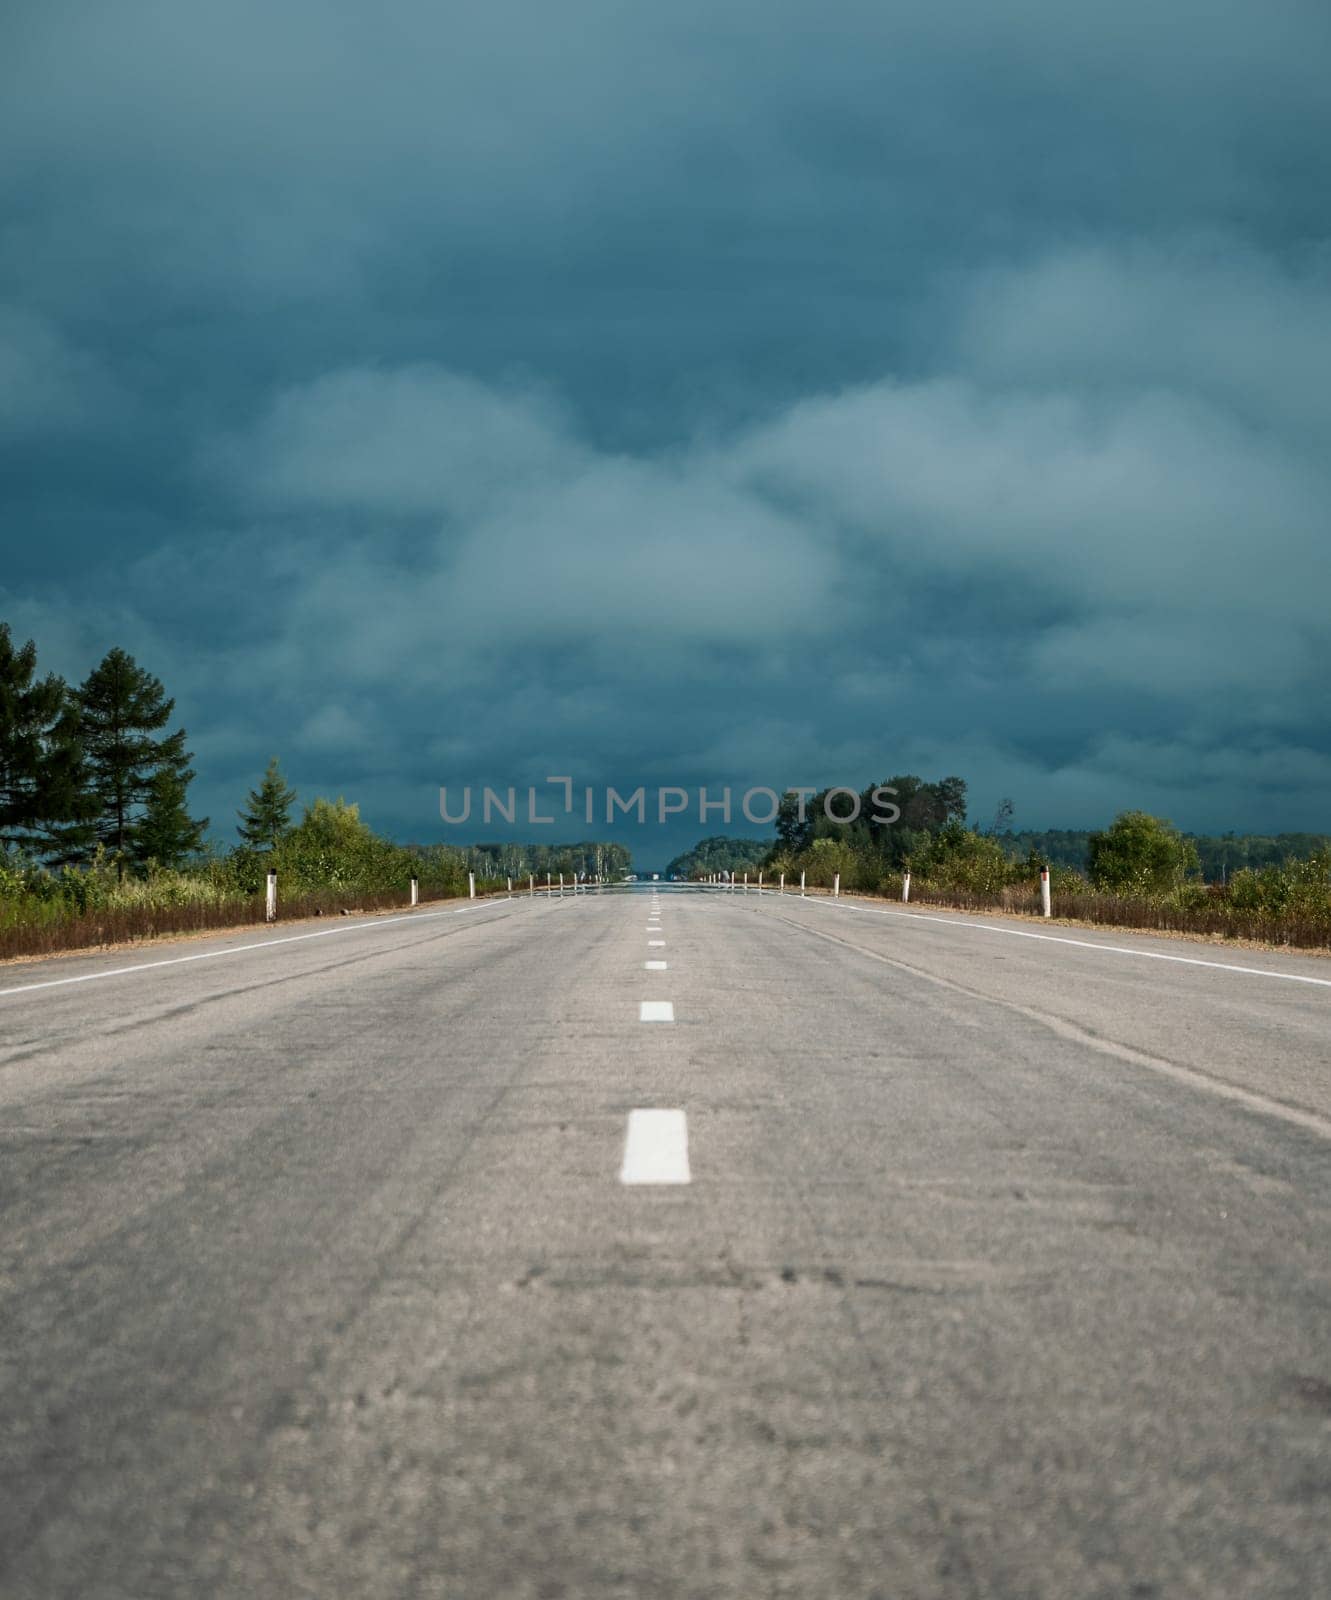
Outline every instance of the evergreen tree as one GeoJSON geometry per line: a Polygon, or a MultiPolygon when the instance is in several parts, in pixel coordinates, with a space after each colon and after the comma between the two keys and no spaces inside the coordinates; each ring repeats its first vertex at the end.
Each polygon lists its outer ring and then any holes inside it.
{"type": "Polygon", "coordinates": [[[197,853],[203,848],[203,838],[209,819],[194,820],[188,814],[186,797],[187,785],[194,774],[188,771],[182,772],[170,766],[162,766],[149,780],[144,809],[134,827],[133,838],[135,856],[139,862],[155,861],[162,866],[177,867],[188,857],[197,853]]]}
{"type": "Polygon", "coordinates": [[[76,693],[65,689],[65,705],[47,737],[43,783],[44,799],[34,847],[49,863],[57,865],[84,859],[95,847],[96,798],[91,790],[88,768],[83,754],[81,709],[76,693]]]}
{"type": "Polygon", "coordinates": [[[150,778],[141,818],[134,825],[134,856],[141,862],[154,861],[161,867],[179,867],[188,856],[195,856],[203,847],[203,833],[208,825],[208,817],[195,822],[186,807],[186,788],[195,773],[179,773],[168,766],[161,766],[150,778]]]}
{"type": "Polygon", "coordinates": [[[246,808],[238,813],[240,823],[237,830],[244,843],[253,849],[273,849],[290,828],[290,809],[296,798],[296,790],[287,786],[281,774],[278,759],[275,755],[270,759],[259,788],[248,793],[246,808]]]}
{"type": "Polygon", "coordinates": [[[183,728],[161,737],[153,737],[170,721],[175,702],[166,697],[160,680],[140,667],[127,652],[114,647],[86,679],[79,692],[82,743],[88,770],[89,787],[95,801],[94,838],[116,857],[121,872],[126,861],[143,861],[136,827],[157,775],[164,771],[175,776],[183,787],[192,777],[183,728]]]}
{"type": "Polygon", "coordinates": [[[54,675],[36,679],[36,647],[30,639],[23,647],[15,647],[8,624],[0,623],[0,846],[14,846],[60,857],[65,846],[86,844],[88,807],[80,745],[78,705],[62,679],[54,675]]]}

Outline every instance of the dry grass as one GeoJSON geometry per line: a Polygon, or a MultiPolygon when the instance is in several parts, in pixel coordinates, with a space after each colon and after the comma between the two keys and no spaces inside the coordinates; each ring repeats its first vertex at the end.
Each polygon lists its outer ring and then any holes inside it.
{"type": "MultiPolygon", "coordinates": [[[[264,895],[219,897],[162,905],[140,904],[0,925],[0,960],[29,959],[113,946],[131,945],[157,938],[266,926],[264,895]]],[[[373,894],[343,891],[326,891],[282,898],[278,913],[281,922],[346,914],[364,914],[408,908],[410,895],[396,890],[373,894]]],[[[460,897],[459,893],[422,893],[421,905],[460,897]]]]}
{"type": "MultiPolygon", "coordinates": [[[[1088,891],[1054,893],[1053,908],[1056,918],[1090,926],[1105,926],[1260,945],[1264,947],[1331,950],[1331,919],[1325,916],[1249,911],[1219,901],[1211,906],[1188,908],[1162,901],[1115,896],[1088,891]]],[[[1002,913],[1041,919],[1040,896],[1035,890],[1007,889],[988,895],[959,890],[943,890],[912,883],[911,903],[985,913],[1002,913]]]]}

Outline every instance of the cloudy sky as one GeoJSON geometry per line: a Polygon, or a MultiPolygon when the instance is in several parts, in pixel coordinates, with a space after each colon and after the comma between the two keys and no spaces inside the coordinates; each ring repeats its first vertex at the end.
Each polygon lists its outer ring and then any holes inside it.
{"type": "MultiPolygon", "coordinates": [[[[1197,829],[1331,827],[1331,188],[1331,14],[1324,0],[703,0],[513,3],[133,0],[23,0],[6,10],[0,54],[0,615],[74,680],[121,643],[175,692],[197,759],[196,799],[220,831],[272,752],[305,792],[343,793],[398,837],[439,838],[438,785],[525,784],[559,772],[596,785],[862,783],[902,770],[967,776],[980,820],[1011,794],[1020,826],[1087,826],[1139,805],[1197,829]]],[[[647,861],[698,836],[690,825],[632,842],[647,861]]]]}

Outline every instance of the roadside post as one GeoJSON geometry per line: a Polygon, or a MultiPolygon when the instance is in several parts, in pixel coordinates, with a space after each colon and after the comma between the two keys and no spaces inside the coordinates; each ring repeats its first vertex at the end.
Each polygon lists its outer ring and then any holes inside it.
{"type": "Polygon", "coordinates": [[[903,903],[909,903],[911,878],[911,873],[907,871],[903,874],[901,899],[903,903]]]}
{"type": "Polygon", "coordinates": [[[413,874],[410,880],[410,903],[411,907],[416,907],[419,903],[419,878],[413,874]]]}
{"type": "Polygon", "coordinates": [[[474,872],[469,872],[468,876],[469,888],[469,898],[474,900],[476,896],[475,881],[475,876],[474,872]]]}
{"type": "Polygon", "coordinates": [[[1041,869],[1040,879],[1042,916],[1048,918],[1052,916],[1050,874],[1048,866],[1041,869]]]}
{"type": "Polygon", "coordinates": [[[277,874],[275,870],[269,870],[266,875],[266,920],[270,922],[276,920],[277,912],[277,874]]]}

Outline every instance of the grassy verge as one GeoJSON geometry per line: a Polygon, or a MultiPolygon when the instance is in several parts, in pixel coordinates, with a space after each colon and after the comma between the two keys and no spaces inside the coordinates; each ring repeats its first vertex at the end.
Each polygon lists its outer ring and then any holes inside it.
{"type": "MultiPolygon", "coordinates": [[[[1281,948],[1331,952],[1331,914],[1314,909],[1308,912],[1239,907],[1218,900],[1212,905],[1190,906],[1169,900],[1120,896],[1089,891],[1055,892],[1052,905],[1054,918],[1089,926],[1111,927],[1281,948]]],[[[910,905],[1042,919],[1038,889],[1006,888],[993,894],[922,884],[912,880],[910,905]]],[[[898,890],[845,890],[849,894],[892,901],[901,899],[898,890]]]]}
{"type": "MultiPolygon", "coordinates": [[[[267,925],[264,895],[208,895],[165,902],[131,899],[79,913],[60,908],[53,913],[24,906],[27,915],[15,917],[16,906],[0,904],[0,961],[48,956],[153,940],[158,938],[267,925]]],[[[283,897],[279,904],[279,922],[408,909],[410,894],[396,890],[369,893],[356,890],[327,890],[283,897]]],[[[467,897],[465,890],[448,889],[420,895],[422,905],[467,897]]],[[[477,884],[478,896],[503,891],[503,884],[477,884]]]]}

